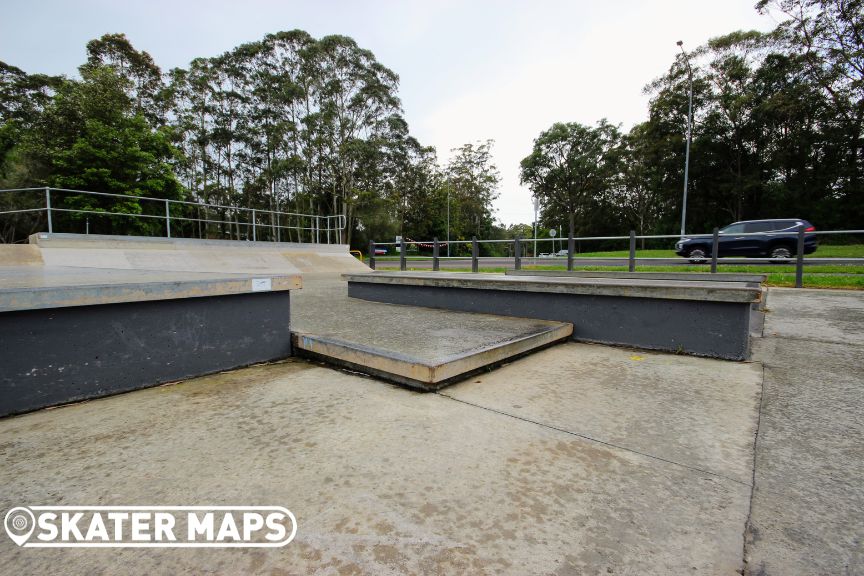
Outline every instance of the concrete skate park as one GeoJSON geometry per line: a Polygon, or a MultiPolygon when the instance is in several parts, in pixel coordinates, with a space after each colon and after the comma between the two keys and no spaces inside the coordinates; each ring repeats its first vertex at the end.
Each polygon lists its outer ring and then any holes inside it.
{"type": "Polygon", "coordinates": [[[600,574],[852,574],[864,571],[861,514],[864,431],[860,422],[864,296],[857,292],[764,288],[758,275],[714,275],[684,280],[672,274],[472,274],[373,272],[340,245],[75,235],[39,233],[26,245],[0,246],[0,434],[4,507],[42,504],[275,504],[289,508],[297,518],[297,537],[285,547],[273,549],[29,550],[4,541],[5,573],[46,572],[61,563],[67,573],[103,573],[120,564],[126,572],[321,574],[343,573],[600,574]]]}

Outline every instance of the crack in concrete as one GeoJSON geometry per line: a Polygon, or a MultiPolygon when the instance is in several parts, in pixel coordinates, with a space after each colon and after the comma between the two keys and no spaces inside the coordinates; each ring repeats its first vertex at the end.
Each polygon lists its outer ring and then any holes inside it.
{"type": "Polygon", "coordinates": [[[762,373],[760,395],[760,400],[757,415],[756,429],[753,442],[753,461],[749,501],[747,517],[744,525],[742,555],[742,562],[741,575],[750,574],[747,560],[748,550],[748,534],[750,530],[753,508],[753,503],[755,498],[757,453],[759,434],[761,427],[761,419],[765,395],[765,366],[762,362],[762,373]]]}
{"type": "Polygon", "coordinates": [[[459,399],[436,390],[435,394],[453,401],[532,424],[580,438],[612,448],[625,451],[686,469],[726,480],[745,486],[752,487],[749,483],[715,472],[686,464],[644,452],[569,430],[496,409],[459,399]]]}

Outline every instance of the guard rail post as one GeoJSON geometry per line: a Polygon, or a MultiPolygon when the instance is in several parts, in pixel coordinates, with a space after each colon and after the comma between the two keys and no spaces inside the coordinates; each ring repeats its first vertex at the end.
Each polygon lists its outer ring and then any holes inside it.
{"type": "Polygon", "coordinates": [[[479,248],[477,238],[476,236],[472,236],[472,273],[477,273],[479,270],[479,264],[478,260],[479,252],[479,248]]]}
{"type": "Polygon", "coordinates": [[[46,187],[45,189],[46,205],[48,232],[51,233],[53,232],[53,228],[51,207],[51,203],[50,188],[46,187]]]}
{"type": "Polygon", "coordinates": [[[796,266],[795,287],[798,288],[803,288],[803,273],[804,251],[805,227],[802,225],[798,227],[797,248],[796,266]]]}
{"type": "Polygon", "coordinates": [[[514,270],[521,270],[521,238],[517,235],[514,241],[514,270]]]}
{"type": "Polygon", "coordinates": [[[716,226],[713,230],[712,246],[711,269],[711,273],[717,273],[717,263],[719,248],[719,230],[716,226]]]}

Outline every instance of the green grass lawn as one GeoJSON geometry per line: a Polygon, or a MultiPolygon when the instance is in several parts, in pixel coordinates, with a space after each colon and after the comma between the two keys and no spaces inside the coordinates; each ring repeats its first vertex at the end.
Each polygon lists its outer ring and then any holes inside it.
{"type": "MultiPolygon", "coordinates": [[[[771,264],[755,265],[722,265],[722,259],[718,267],[718,272],[772,274],[777,273],[795,273],[795,265],[775,265],[771,264]]],[[[804,274],[864,274],[864,265],[806,265],[804,274]]],[[[636,270],[646,272],[710,272],[710,265],[676,265],[638,266],[636,270]]],[[[627,271],[627,266],[574,266],[574,270],[595,271],[627,271]]],[[[567,265],[541,265],[533,266],[523,265],[523,269],[544,270],[565,270],[567,265]]]]}
{"type": "MultiPolygon", "coordinates": [[[[864,258],[864,244],[857,244],[853,245],[822,245],[813,254],[805,255],[805,259],[814,257],[823,258],[864,258]]],[[[673,250],[636,250],[636,256],[643,258],[679,258],[673,250]]],[[[622,250],[620,251],[594,252],[584,252],[576,254],[577,257],[602,257],[611,258],[618,257],[625,258],[629,257],[629,250],[622,250]]]]}
{"type": "MultiPolygon", "coordinates": [[[[851,245],[822,245],[812,254],[804,256],[806,258],[864,258],[864,244],[853,244],[851,245]]],[[[577,257],[626,258],[630,256],[628,250],[615,251],[583,252],[574,255],[577,257]]],[[[672,249],[666,250],[637,250],[636,256],[640,258],[679,258],[672,249]]],[[[399,255],[376,256],[376,260],[386,261],[399,260],[399,255]]],[[[430,256],[407,255],[406,260],[422,260],[430,258],[430,256]]]]}

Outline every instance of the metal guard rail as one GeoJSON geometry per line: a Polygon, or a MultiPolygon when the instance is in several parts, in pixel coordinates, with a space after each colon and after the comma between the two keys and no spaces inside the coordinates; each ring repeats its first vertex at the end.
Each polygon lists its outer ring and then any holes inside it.
{"type": "MultiPolygon", "coordinates": [[[[470,244],[472,248],[471,252],[472,272],[476,273],[479,269],[479,243],[497,244],[505,243],[514,244],[513,258],[515,270],[521,269],[522,251],[522,244],[534,242],[563,242],[566,238],[543,238],[479,240],[475,237],[470,240],[463,240],[440,242],[436,237],[431,241],[407,241],[403,238],[400,242],[381,242],[369,241],[369,266],[374,270],[376,266],[375,249],[379,246],[400,246],[400,270],[405,271],[407,267],[406,249],[409,244],[432,245],[432,271],[440,271],[440,260],[466,259],[463,257],[442,257],[439,253],[440,247],[450,244],[470,244]]],[[[573,270],[574,246],[576,241],[629,240],[628,270],[633,273],[636,269],[636,240],[644,239],[712,238],[712,247],[710,261],[710,273],[717,273],[718,257],[719,230],[715,228],[712,234],[637,235],[632,230],[629,236],[612,236],[574,237],[568,238],[567,270],[573,270]]],[[[807,231],[803,225],[797,228],[797,236],[795,260],[796,270],[795,288],[803,288],[804,235],[847,235],[864,234],[864,230],[807,231]]],[[[753,233],[735,233],[735,237],[756,236],[788,236],[790,232],[757,232],[753,233]]],[[[761,258],[773,262],[788,262],[789,258],[761,258]]],[[[621,258],[611,257],[592,257],[605,260],[616,260],[621,258]]],[[[664,257],[655,260],[666,260],[664,257]]]]}
{"type": "Polygon", "coordinates": [[[47,187],[0,190],[0,193],[33,192],[44,192],[44,206],[31,208],[0,211],[0,216],[4,215],[39,212],[46,212],[47,232],[53,233],[53,213],[69,213],[156,219],[165,221],[166,237],[171,238],[171,221],[222,224],[233,226],[251,227],[252,241],[257,241],[257,228],[287,230],[308,231],[315,242],[320,242],[321,232],[326,234],[327,243],[330,243],[330,232],[338,233],[339,242],[346,225],[346,217],[342,214],[325,216],[310,214],[259,209],[208,203],[156,198],[151,197],[47,187]],[[165,208],[164,214],[151,214],[116,212],[75,208],[63,208],[52,205],[52,192],[114,198],[162,203],[165,208]],[[249,221],[229,220],[215,220],[207,218],[193,218],[186,216],[171,215],[172,205],[188,206],[201,209],[224,210],[237,214],[246,212],[249,216],[249,221]],[[283,216],[289,218],[308,219],[310,226],[299,225],[293,226],[280,224],[278,219],[283,216]],[[259,221],[269,217],[270,223],[259,221]]]}

